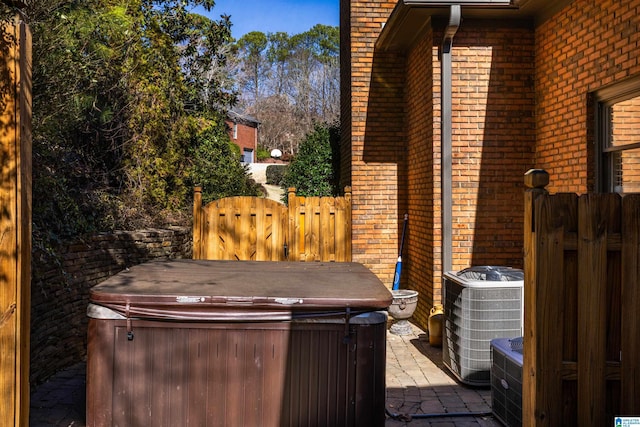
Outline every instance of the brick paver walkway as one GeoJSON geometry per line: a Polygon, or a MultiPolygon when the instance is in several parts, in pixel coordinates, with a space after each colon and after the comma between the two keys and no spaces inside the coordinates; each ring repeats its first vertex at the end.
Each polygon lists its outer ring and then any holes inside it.
{"type": "Polygon", "coordinates": [[[386,368],[387,410],[393,414],[409,415],[409,417],[387,418],[386,427],[398,427],[402,426],[413,427],[468,427],[475,426],[488,427],[501,426],[501,424],[491,416],[491,398],[490,389],[464,386],[455,380],[442,363],[442,348],[429,346],[428,335],[412,324],[412,334],[400,336],[389,333],[387,337],[387,364],[386,368]],[[465,415],[470,413],[483,414],[474,416],[465,415]],[[466,414],[458,416],[450,416],[453,414],[466,414]],[[442,416],[437,414],[449,414],[442,416]]]}

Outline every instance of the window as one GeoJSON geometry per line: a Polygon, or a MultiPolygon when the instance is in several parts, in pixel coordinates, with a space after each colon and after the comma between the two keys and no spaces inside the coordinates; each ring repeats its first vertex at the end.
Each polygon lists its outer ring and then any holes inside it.
{"type": "Polygon", "coordinates": [[[599,190],[603,192],[632,193],[640,193],[640,78],[635,78],[596,92],[597,110],[598,162],[598,170],[599,190]]]}
{"type": "Polygon", "coordinates": [[[234,123],[233,126],[233,138],[235,141],[238,137],[238,127],[237,123],[234,123]]]}

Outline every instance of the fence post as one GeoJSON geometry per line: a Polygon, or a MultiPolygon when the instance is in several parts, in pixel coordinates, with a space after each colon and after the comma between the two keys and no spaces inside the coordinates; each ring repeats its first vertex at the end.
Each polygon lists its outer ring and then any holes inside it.
{"type": "Polygon", "coordinates": [[[30,349],[31,273],[32,166],[31,107],[32,103],[31,58],[31,32],[22,15],[17,12],[12,18],[8,17],[1,23],[5,36],[2,41],[2,56],[0,66],[6,85],[0,96],[0,117],[2,129],[0,136],[0,152],[3,161],[0,194],[0,202],[2,206],[0,252],[2,256],[0,280],[0,367],[0,426],[26,426],[29,422],[29,383],[30,349]]]}
{"type": "Polygon", "coordinates": [[[202,191],[202,187],[197,185],[194,189],[193,216],[193,233],[192,240],[193,238],[192,259],[202,259],[202,191]]]}
{"type": "Polygon", "coordinates": [[[545,188],[549,182],[549,176],[546,171],[538,169],[530,169],[524,176],[525,191],[524,204],[524,268],[525,272],[524,289],[524,352],[523,375],[523,411],[522,418],[524,426],[532,426],[549,424],[544,422],[544,414],[536,413],[539,398],[538,393],[538,383],[540,379],[537,372],[538,358],[536,347],[537,327],[536,318],[538,314],[536,287],[536,249],[537,245],[535,231],[535,201],[539,196],[549,194],[545,188]]]}

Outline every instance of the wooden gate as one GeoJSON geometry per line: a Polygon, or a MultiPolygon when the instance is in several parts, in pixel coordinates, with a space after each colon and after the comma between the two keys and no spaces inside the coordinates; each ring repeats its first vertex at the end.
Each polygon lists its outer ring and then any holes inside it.
{"type": "Polygon", "coordinates": [[[617,194],[563,194],[549,195],[544,189],[549,180],[545,171],[529,171],[524,179],[528,189],[525,196],[525,322],[523,385],[523,421],[526,426],[595,426],[614,425],[614,416],[640,415],[640,317],[637,312],[640,305],[640,194],[621,196],[617,194]]]}
{"type": "Polygon", "coordinates": [[[351,189],[347,186],[344,197],[307,197],[297,196],[293,187],[288,191],[288,206],[268,199],[243,196],[224,198],[212,202],[202,207],[201,187],[196,187],[194,195],[193,258],[200,259],[278,261],[324,261],[347,262],[351,261],[351,189]]]}

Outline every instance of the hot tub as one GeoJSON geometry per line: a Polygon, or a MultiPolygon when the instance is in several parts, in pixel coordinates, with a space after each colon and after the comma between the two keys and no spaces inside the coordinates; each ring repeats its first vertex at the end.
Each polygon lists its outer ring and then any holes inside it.
{"type": "Polygon", "coordinates": [[[382,312],[391,302],[391,292],[367,269],[358,263],[298,263],[176,260],[143,264],[123,272],[92,288],[90,295],[87,374],[87,426],[235,426],[384,426],[386,315],[382,312]]]}

